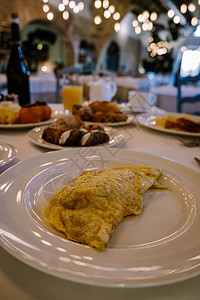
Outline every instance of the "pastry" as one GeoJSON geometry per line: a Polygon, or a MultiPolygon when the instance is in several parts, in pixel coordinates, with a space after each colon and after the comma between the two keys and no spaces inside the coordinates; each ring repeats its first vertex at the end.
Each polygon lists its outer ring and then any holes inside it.
{"type": "Polygon", "coordinates": [[[64,116],[60,118],[56,121],[51,124],[44,129],[42,136],[42,138],[46,141],[50,143],[57,144],[59,144],[59,140],[62,134],[66,131],[73,129],[79,129],[83,123],[80,118],[76,115],[67,115],[69,116],[64,116]]]}
{"type": "Polygon", "coordinates": [[[106,132],[97,130],[93,130],[93,131],[87,133],[82,136],[81,141],[81,146],[92,146],[105,143],[109,141],[109,136],[106,132]]]}

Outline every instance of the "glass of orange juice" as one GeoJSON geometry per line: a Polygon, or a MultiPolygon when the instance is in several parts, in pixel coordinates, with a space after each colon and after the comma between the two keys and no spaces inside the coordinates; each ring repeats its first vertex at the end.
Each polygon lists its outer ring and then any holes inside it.
{"type": "Polygon", "coordinates": [[[80,105],[82,104],[83,96],[83,86],[81,85],[64,85],[62,91],[62,100],[65,113],[72,113],[73,107],[73,105],[80,105]]]}

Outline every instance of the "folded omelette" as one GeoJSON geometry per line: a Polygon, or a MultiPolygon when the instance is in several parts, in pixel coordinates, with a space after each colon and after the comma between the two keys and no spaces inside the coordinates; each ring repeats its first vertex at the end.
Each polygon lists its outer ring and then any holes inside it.
{"type": "Polygon", "coordinates": [[[156,184],[156,180],[160,176],[161,172],[160,168],[148,167],[120,167],[122,168],[103,169],[99,171],[85,171],[79,176],[70,182],[59,192],[53,196],[45,210],[45,219],[58,230],[64,233],[68,239],[76,242],[94,247],[99,250],[103,250],[107,245],[117,226],[125,216],[132,215],[139,215],[143,207],[143,193],[156,184]]]}

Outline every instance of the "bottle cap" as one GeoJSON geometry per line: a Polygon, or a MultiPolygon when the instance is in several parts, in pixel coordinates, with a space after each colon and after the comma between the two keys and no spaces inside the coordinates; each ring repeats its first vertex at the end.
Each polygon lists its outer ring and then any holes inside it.
{"type": "Polygon", "coordinates": [[[11,13],[12,20],[13,19],[17,19],[18,18],[18,14],[16,13],[11,13]]]}

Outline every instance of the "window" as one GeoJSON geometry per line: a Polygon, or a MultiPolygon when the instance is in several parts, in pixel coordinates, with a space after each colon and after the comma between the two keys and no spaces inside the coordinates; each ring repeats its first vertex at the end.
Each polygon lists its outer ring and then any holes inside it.
{"type": "Polygon", "coordinates": [[[191,76],[195,76],[199,74],[200,72],[200,49],[195,49],[197,50],[187,50],[183,52],[182,57],[181,63],[180,74],[182,77],[191,76]]]}

